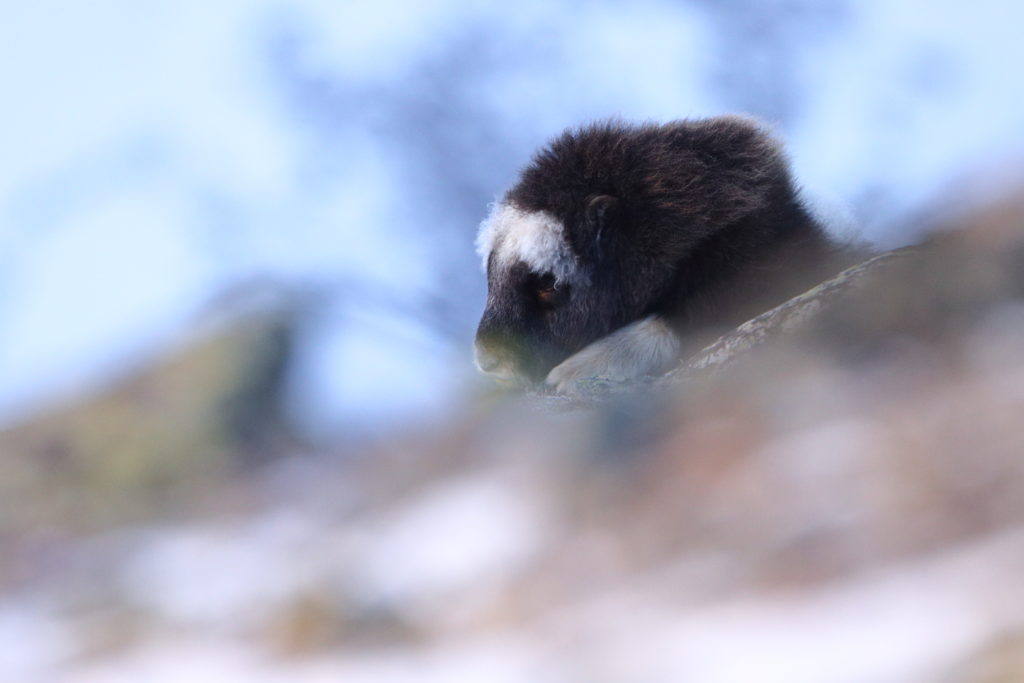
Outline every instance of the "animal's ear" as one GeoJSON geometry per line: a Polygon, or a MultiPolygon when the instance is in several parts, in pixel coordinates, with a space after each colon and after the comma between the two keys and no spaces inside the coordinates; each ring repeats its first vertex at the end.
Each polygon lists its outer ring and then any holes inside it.
{"type": "Polygon", "coordinates": [[[584,238],[587,243],[584,247],[593,254],[598,261],[602,260],[607,245],[611,238],[613,227],[618,215],[619,201],[616,197],[609,195],[599,195],[589,198],[585,209],[584,222],[585,226],[584,238]]]}

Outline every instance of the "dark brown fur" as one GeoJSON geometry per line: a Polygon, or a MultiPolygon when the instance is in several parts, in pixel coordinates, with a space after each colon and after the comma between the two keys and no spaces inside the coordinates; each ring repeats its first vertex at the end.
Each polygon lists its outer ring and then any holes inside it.
{"type": "Polygon", "coordinates": [[[801,203],[779,144],[756,123],[738,117],[639,125],[602,123],[565,132],[538,153],[504,200],[525,211],[545,211],[562,221],[571,250],[589,281],[586,286],[564,287],[558,307],[536,306],[533,283],[546,275],[521,268],[489,273],[489,302],[478,329],[478,345],[511,361],[521,374],[538,383],[557,364],[586,345],[631,322],[652,315],[664,316],[684,340],[703,329],[729,328],[817,283],[848,261],[801,203]]]}

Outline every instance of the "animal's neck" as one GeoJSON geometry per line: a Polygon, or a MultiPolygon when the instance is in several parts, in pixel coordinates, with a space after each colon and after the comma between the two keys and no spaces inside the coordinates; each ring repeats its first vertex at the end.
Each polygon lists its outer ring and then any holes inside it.
{"type": "Polygon", "coordinates": [[[769,209],[754,213],[711,236],[684,260],[672,289],[665,297],[658,312],[668,317],[683,336],[705,329],[718,330],[729,329],[817,284],[842,267],[842,250],[832,243],[808,212],[794,200],[771,205],[769,209]]]}

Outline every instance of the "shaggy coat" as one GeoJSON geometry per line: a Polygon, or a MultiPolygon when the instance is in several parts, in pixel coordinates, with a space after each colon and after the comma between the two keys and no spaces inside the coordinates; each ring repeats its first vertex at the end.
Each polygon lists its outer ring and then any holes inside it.
{"type": "Polygon", "coordinates": [[[780,144],[757,123],[736,116],[635,126],[610,121],[565,132],[538,153],[482,225],[477,244],[488,273],[488,298],[476,338],[477,363],[487,374],[519,384],[547,383],[563,390],[581,376],[632,377],[664,372],[702,331],[728,329],[810,287],[841,267],[845,260],[800,200],[780,144]]]}

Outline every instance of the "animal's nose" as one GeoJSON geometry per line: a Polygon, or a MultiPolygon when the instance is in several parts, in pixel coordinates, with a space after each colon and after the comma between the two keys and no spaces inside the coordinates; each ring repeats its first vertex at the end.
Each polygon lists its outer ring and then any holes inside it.
{"type": "Polygon", "coordinates": [[[483,372],[489,374],[494,374],[501,364],[500,358],[493,354],[480,344],[475,344],[475,361],[478,368],[483,372]]]}

